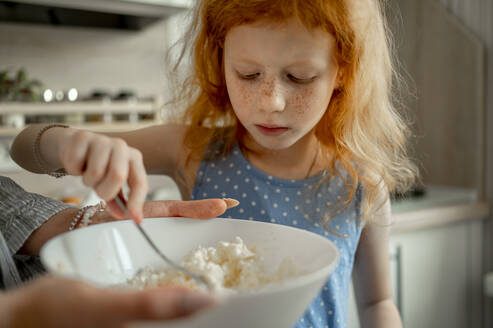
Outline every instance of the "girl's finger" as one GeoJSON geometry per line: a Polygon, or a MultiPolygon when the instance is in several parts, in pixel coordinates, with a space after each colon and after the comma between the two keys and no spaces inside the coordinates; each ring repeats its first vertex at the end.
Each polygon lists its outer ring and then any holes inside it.
{"type": "Polygon", "coordinates": [[[127,152],[119,147],[113,147],[110,157],[109,164],[106,171],[105,176],[101,182],[96,186],[94,188],[97,193],[100,197],[106,201],[108,201],[116,197],[118,193],[122,188],[128,177],[128,171],[129,167],[128,156],[127,152]]]}
{"type": "Polygon", "coordinates": [[[134,156],[130,162],[128,180],[128,184],[130,191],[127,203],[128,209],[133,219],[138,223],[142,222],[143,218],[143,207],[148,188],[146,173],[140,153],[138,155],[134,156]]]}
{"type": "Polygon", "coordinates": [[[67,173],[72,175],[79,176],[83,174],[83,169],[85,165],[86,158],[89,145],[88,140],[88,133],[79,131],[76,131],[71,137],[61,148],[60,159],[67,173]]]}
{"type": "Polygon", "coordinates": [[[104,176],[106,172],[108,167],[111,154],[108,141],[102,140],[97,140],[96,142],[92,142],[89,146],[87,152],[87,164],[83,173],[83,181],[85,185],[89,187],[93,187],[99,184],[104,176]]]}

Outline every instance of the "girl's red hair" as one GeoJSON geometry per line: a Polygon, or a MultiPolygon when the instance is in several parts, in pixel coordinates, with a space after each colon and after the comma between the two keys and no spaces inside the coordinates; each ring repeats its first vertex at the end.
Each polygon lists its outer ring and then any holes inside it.
{"type": "Polygon", "coordinates": [[[184,143],[191,151],[191,158],[200,160],[206,146],[212,138],[220,138],[224,143],[226,153],[238,141],[241,147],[246,132],[234,115],[227,91],[223,66],[224,43],[226,35],[233,27],[256,22],[264,22],[268,24],[280,24],[292,18],[296,18],[309,29],[323,29],[334,37],[337,47],[336,59],[341,73],[340,87],[334,91],[326,112],[315,128],[315,134],[323,147],[325,156],[331,159],[330,169],[335,170],[335,162],[340,163],[349,176],[348,183],[351,200],[359,183],[363,182],[369,203],[375,203],[382,182],[389,191],[399,186],[403,190],[412,182],[416,172],[414,167],[407,159],[405,152],[406,128],[391,103],[392,66],[383,18],[377,0],[199,0],[187,39],[191,42],[192,60],[192,72],[179,98],[190,100],[184,115],[184,121],[188,126],[184,143]]]}

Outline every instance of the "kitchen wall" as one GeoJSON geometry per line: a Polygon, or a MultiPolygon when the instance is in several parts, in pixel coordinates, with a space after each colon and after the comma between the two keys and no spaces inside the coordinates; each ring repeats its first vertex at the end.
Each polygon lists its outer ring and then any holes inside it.
{"type": "Polygon", "coordinates": [[[485,142],[484,149],[485,153],[484,160],[484,194],[486,198],[493,199],[493,134],[492,130],[493,126],[493,0],[434,0],[440,2],[449,12],[461,22],[476,36],[480,39],[484,47],[485,62],[484,69],[485,74],[484,81],[484,93],[483,100],[485,111],[483,118],[484,136],[485,142]]]}
{"type": "Polygon", "coordinates": [[[414,137],[412,144],[416,161],[420,165],[422,181],[426,184],[446,185],[481,190],[484,184],[484,126],[484,50],[482,40],[435,0],[397,0],[392,2],[393,8],[389,15],[397,49],[402,66],[401,73],[412,93],[403,92],[404,103],[413,122],[414,137]],[[394,11],[401,15],[392,14],[394,11]]]}
{"type": "Polygon", "coordinates": [[[169,19],[164,19],[140,31],[128,31],[108,29],[80,28],[40,25],[14,24],[0,23],[0,70],[9,69],[13,71],[23,67],[32,78],[38,78],[48,87],[54,89],[65,89],[72,87],[79,89],[80,93],[86,93],[96,88],[102,88],[114,93],[123,88],[135,90],[139,96],[162,94],[167,86],[165,72],[166,64],[164,59],[166,50],[177,35],[177,31],[182,27],[182,16],[176,16],[169,19]]]}
{"type": "MultiPolygon", "coordinates": [[[[46,87],[56,90],[66,90],[73,87],[78,89],[81,96],[95,89],[103,89],[113,94],[122,89],[130,89],[136,91],[138,96],[148,96],[163,95],[166,100],[167,78],[166,50],[181,36],[186,20],[186,12],[169,17],[139,31],[109,29],[79,28],[60,26],[17,24],[0,23],[0,71],[7,69],[14,71],[24,67],[30,78],[36,78],[42,81],[46,87]]],[[[57,198],[63,198],[68,196],[89,197],[90,190],[84,187],[79,177],[69,177],[59,180],[26,172],[15,165],[7,158],[6,149],[14,136],[1,135],[0,140],[0,174],[8,176],[28,190],[57,198]]],[[[155,191],[164,186],[170,190],[173,183],[164,177],[160,178],[152,177],[149,190],[155,191]]],[[[165,195],[161,193],[161,197],[176,199],[182,197],[178,194],[165,195]]]]}
{"type": "MultiPolygon", "coordinates": [[[[490,208],[493,208],[493,0],[435,0],[440,2],[444,7],[476,35],[480,38],[485,47],[485,76],[484,87],[485,93],[483,98],[485,109],[484,122],[483,120],[485,142],[484,149],[485,153],[484,160],[484,196],[490,203],[490,208]]],[[[491,218],[484,225],[484,238],[485,242],[484,249],[485,259],[484,268],[484,272],[493,271],[493,226],[491,218]]],[[[493,327],[493,300],[485,297],[483,310],[484,316],[483,327],[493,327]]]]}

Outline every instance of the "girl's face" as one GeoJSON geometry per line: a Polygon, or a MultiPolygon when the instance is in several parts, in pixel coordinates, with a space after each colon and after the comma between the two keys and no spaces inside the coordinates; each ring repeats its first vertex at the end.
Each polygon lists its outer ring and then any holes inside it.
{"type": "Polygon", "coordinates": [[[338,66],[335,59],[335,40],[330,34],[322,30],[309,31],[297,19],[292,19],[281,25],[273,25],[262,22],[235,27],[226,34],[224,50],[224,63],[226,83],[230,101],[237,117],[256,143],[265,148],[278,150],[290,147],[311,131],[323,116],[327,108],[337,81],[338,66]]]}

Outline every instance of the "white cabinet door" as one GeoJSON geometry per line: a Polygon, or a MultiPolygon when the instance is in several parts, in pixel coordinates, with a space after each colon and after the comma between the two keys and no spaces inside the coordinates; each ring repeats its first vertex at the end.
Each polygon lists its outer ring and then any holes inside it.
{"type": "Polygon", "coordinates": [[[401,284],[402,298],[402,315],[405,327],[438,327],[459,328],[468,327],[466,318],[468,293],[467,288],[468,275],[467,254],[467,230],[464,225],[454,225],[441,228],[428,230],[394,236],[392,241],[401,246],[402,276],[401,284]]]}

